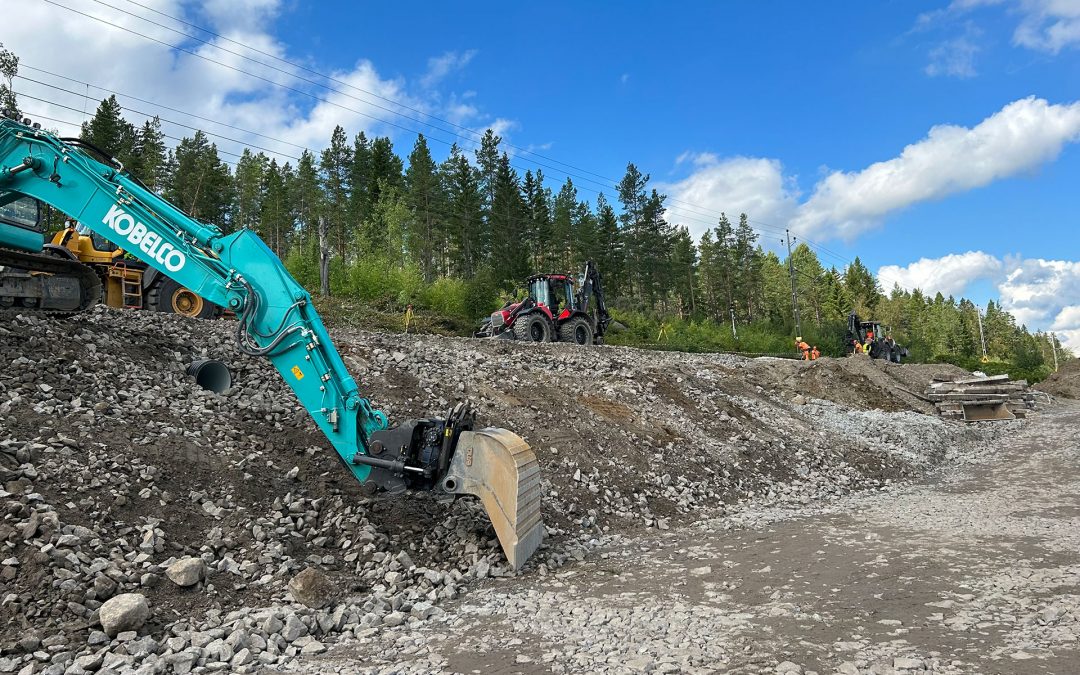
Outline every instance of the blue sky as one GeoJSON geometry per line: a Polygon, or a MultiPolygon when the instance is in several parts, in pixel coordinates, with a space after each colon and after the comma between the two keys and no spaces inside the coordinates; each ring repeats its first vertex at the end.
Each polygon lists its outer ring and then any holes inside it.
{"type": "MultiPolygon", "coordinates": [[[[1080,208],[1080,57],[1080,0],[970,0],[866,3],[558,2],[534,3],[318,3],[276,0],[139,0],[57,0],[70,9],[44,3],[19,3],[8,10],[24,19],[0,30],[0,39],[32,66],[318,150],[336,122],[348,130],[390,134],[404,156],[415,136],[355,113],[362,112],[415,129],[422,126],[371,107],[371,97],[354,91],[355,99],[312,86],[190,39],[199,33],[167,17],[180,18],[474,130],[493,125],[513,144],[578,167],[571,172],[607,183],[586,171],[616,180],[632,160],[672,197],[670,218],[700,233],[721,209],[732,215],[746,209],[771,245],[787,225],[818,245],[824,263],[840,265],[857,254],[890,286],[894,282],[1001,301],[1032,327],[1058,330],[1080,344],[1080,252],[1073,230],[1080,208]],[[335,101],[352,110],[314,101],[83,16],[95,16],[335,101]],[[61,51],[41,35],[53,33],[82,48],[61,51]],[[148,23],[139,16],[182,30],[187,36],[148,23]]],[[[50,84],[17,83],[17,88],[63,106],[38,104],[38,112],[74,122],[86,101],[55,89],[63,80],[23,71],[50,84]]],[[[593,200],[600,186],[575,177],[583,198],[593,200]]],[[[514,162],[524,169],[549,160],[519,152],[514,162]]],[[[200,34],[212,43],[243,52],[236,44],[200,34]]],[[[452,134],[427,128],[428,135],[454,141],[452,134]]],[[[286,155],[296,148],[268,143],[286,155]]],[[[555,184],[566,176],[546,169],[555,184]]],[[[222,150],[240,149],[221,139],[222,150]]]]}

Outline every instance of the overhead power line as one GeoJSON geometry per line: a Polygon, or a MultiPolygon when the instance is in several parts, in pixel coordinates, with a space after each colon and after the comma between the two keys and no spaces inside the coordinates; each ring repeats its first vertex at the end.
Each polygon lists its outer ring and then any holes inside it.
{"type": "MultiPolygon", "coordinates": [[[[288,85],[216,60],[178,45],[173,44],[67,6],[53,0],[44,0],[50,4],[112,27],[196,57],[206,61],[323,103],[343,109],[412,134],[422,133],[406,126],[355,109],[288,85]]],[[[99,0],[93,0],[94,2],[139,19],[254,63],[308,83],[348,97],[389,113],[396,115],[452,135],[463,140],[476,144],[475,140],[432,124],[370,102],[321,83],[315,82],[240,53],[229,50],[210,42],[119,8],[99,0]]],[[[606,189],[617,191],[617,186],[612,179],[539,154],[534,151],[519,147],[507,142],[507,146],[532,155],[602,178],[606,183],[600,182],[588,177],[534,160],[531,162],[540,167],[561,173],[569,177],[598,185],[606,189]]],[[[684,213],[680,216],[684,219],[699,222],[705,222],[700,217],[712,218],[716,217],[700,210],[705,208],[673,198],[669,198],[669,202],[681,204],[698,219],[684,213]]],[[[431,135],[427,136],[434,141],[449,145],[453,142],[431,135]]],[[[257,51],[246,44],[230,39],[232,43],[257,51]]],[[[479,132],[451,123],[478,136],[479,132]]],[[[579,186],[591,192],[599,194],[600,190],[579,186]]],[[[390,99],[384,99],[397,105],[408,107],[390,99]]],[[[518,165],[513,165],[520,170],[526,169],[518,165]]],[[[289,61],[281,60],[290,65],[296,66],[289,61]]],[[[314,71],[324,78],[330,77],[314,71]]],[[[213,31],[200,28],[209,34],[213,31]]],[[[431,115],[433,119],[441,119],[431,115]]],[[[668,207],[673,213],[675,209],[668,207]]]]}
{"type": "MultiPolygon", "coordinates": [[[[24,113],[33,120],[45,120],[56,123],[69,125],[77,128],[81,126],[81,123],[49,116],[42,113],[38,113],[27,111],[24,113]]],[[[235,169],[235,163],[220,158],[221,162],[235,169]]],[[[164,137],[178,142],[183,140],[163,133],[164,137]]],[[[55,103],[47,102],[51,105],[56,105],[55,103]]]]}
{"type": "Polygon", "coordinates": [[[88,82],[33,66],[20,61],[19,68],[26,69],[79,84],[89,88],[136,101],[141,103],[188,116],[192,118],[269,140],[296,148],[300,150],[309,150],[305,146],[219,121],[163,104],[138,97],[131,94],[93,84],[88,82]]]}
{"type": "MultiPolygon", "coordinates": [[[[432,119],[456,129],[480,137],[484,136],[481,132],[438,116],[431,113],[379,94],[311,68],[220,34],[209,29],[132,0],[125,0],[130,4],[134,5],[229,43],[259,54],[302,71],[321,77],[327,80],[432,119]]],[[[521,153],[526,153],[596,177],[614,183],[614,179],[537,152],[531,149],[516,145],[508,141],[504,141],[507,146],[521,153]]],[[[105,3],[94,0],[100,4],[105,3]]]]}
{"type": "MultiPolygon", "coordinates": [[[[194,131],[199,131],[209,136],[236,143],[248,147],[260,150],[298,161],[299,157],[284,153],[219,134],[163,117],[157,114],[128,107],[124,109],[149,118],[155,118],[163,122],[194,131]]],[[[15,76],[20,79],[83,98],[95,100],[92,96],[23,76],[15,76]]]]}

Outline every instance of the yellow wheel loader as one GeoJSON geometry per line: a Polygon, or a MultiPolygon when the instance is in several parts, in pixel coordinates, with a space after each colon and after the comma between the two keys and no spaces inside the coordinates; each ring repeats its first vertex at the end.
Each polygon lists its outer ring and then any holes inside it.
{"type": "Polygon", "coordinates": [[[128,254],[121,248],[84,225],[69,220],[65,227],[54,235],[50,243],[44,247],[47,252],[78,261],[92,268],[100,278],[102,286],[102,303],[115,308],[144,309],[205,319],[220,316],[222,309],[149,265],[128,254]]]}

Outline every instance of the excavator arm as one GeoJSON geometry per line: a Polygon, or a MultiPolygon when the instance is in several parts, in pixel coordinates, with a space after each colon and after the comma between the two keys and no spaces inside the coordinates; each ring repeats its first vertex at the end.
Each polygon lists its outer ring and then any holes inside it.
{"type": "MultiPolygon", "coordinates": [[[[394,492],[415,489],[481,496],[510,563],[517,568],[539,545],[543,530],[539,510],[539,471],[534,453],[518,436],[501,429],[473,430],[468,405],[461,405],[444,419],[411,420],[389,429],[386,415],[371,406],[346,368],[308,294],[289,274],[279,259],[252,230],[228,233],[192,218],[129,175],[117,161],[77,139],[65,139],[16,120],[0,119],[0,204],[27,195],[70,216],[205,299],[236,313],[236,340],[244,354],[269,358],[355,478],[394,492]]],[[[0,224],[0,246],[37,254],[40,243],[0,224]]]]}

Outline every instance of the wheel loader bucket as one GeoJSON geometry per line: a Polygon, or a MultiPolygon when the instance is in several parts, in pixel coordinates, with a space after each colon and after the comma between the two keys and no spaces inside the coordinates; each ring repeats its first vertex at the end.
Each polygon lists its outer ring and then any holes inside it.
{"type": "Polygon", "coordinates": [[[540,510],[540,472],[536,456],[527,443],[517,435],[505,429],[487,428],[477,431],[464,431],[460,434],[453,457],[442,482],[443,489],[448,493],[476,495],[480,498],[494,528],[507,559],[514,569],[519,568],[540,545],[544,531],[540,510]]]}
{"type": "Polygon", "coordinates": [[[962,407],[963,409],[963,419],[967,421],[1010,420],[1015,419],[1015,415],[1010,411],[1005,403],[999,402],[989,402],[985,403],[964,403],[962,407]]]}

